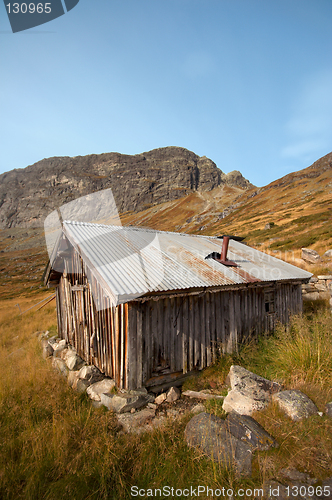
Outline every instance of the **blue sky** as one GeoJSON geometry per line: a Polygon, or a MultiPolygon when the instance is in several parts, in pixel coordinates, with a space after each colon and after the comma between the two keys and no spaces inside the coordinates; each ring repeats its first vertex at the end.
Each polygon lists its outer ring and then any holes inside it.
{"type": "Polygon", "coordinates": [[[181,146],[212,159],[223,172],[238,170],[255,185],[262,186],[292,171],[304,168],[332,150],[332,2],[327,0],[81,0],[77,6],[61,17],[39,27],[15,34],[11,31],[4,4],[0,4],[0,66],[1,70],[0,115],[1,136],[0,172],[25,167],[43,158],[54,156],[72,156],[115,151],[127,154],[134,154],[165,146],[181,146]]]}

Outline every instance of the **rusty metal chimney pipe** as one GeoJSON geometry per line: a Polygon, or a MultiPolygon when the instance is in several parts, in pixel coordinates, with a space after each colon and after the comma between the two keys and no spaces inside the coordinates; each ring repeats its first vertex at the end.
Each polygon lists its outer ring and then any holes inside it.
{"type": "Polygon", "coordinates": [[[220,260],[226,262],[227,260],[227,255],[229,243],[229,237],[227,236],[223,236],[223,242],[221,252],[221,256],[220,260]]]}

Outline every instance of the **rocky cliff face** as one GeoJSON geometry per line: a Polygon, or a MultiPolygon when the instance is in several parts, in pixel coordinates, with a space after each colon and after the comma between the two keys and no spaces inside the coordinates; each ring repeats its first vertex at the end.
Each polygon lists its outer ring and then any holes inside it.
{"type": "Polygon", "coordinates": [[[150,206],[182,197],[193,191],[209,191],[222,184],[236,185],[245,188],[252,186],[238,171],[226,175],[207,157],[200,157],[184,148],[174,147],[167,147],[136,155],[125,155],[117,153],[72,157],[55,157],[42,160],[24,169],[14,170],[0,175],[0,228],[27,227],[41,227],[45,218],[51,211],[63,204],[90,193],[108,188],[112,190],[119,212],[140,211],[150,206]]]}

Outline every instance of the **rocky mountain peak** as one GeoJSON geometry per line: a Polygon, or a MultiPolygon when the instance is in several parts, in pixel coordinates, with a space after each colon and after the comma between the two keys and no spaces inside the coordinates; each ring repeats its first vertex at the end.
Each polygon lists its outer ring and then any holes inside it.
{"type": "Polygon", "coordinates": [[[248,180],[244,178],[240,171],[234,170],[225,175],[225,182],[230,185],[246,189],[254,187],[248,180]]]}
{"type": "Polygon", "coordinates": [[[236,175],[223,173],[212,160],[204,156],[200,157],[187,149],[179,147],[165,147],[135,155],[126,155],[118,153],[109,153],[70,157],[54,157],[42,160],[23,169],[16,169],[0,175],[0,228],[21,227],[41,227],[46,216],[52,211],[63,204],[85,195],[108,188],[112,190],[119,212],[138,211],[163,202],[178,199],[194,191],[209,191],[224,183],[245,188],[251,186],[238,171],[236,175]]]}

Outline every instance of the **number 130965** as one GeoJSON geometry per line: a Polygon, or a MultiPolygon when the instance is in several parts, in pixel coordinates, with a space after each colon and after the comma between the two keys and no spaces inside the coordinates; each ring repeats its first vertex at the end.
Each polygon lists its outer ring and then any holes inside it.
{"type": "Polygon", "coordinates": [[[6,6],[8,10],[8,14],[12,13],[14,14],[23,13],[21,14],[47,13],[45,14],[51,13],[51,3],[40,3],[42,2],[36,3],[31,2],[29,3],[8,3],[6,6]]]}

